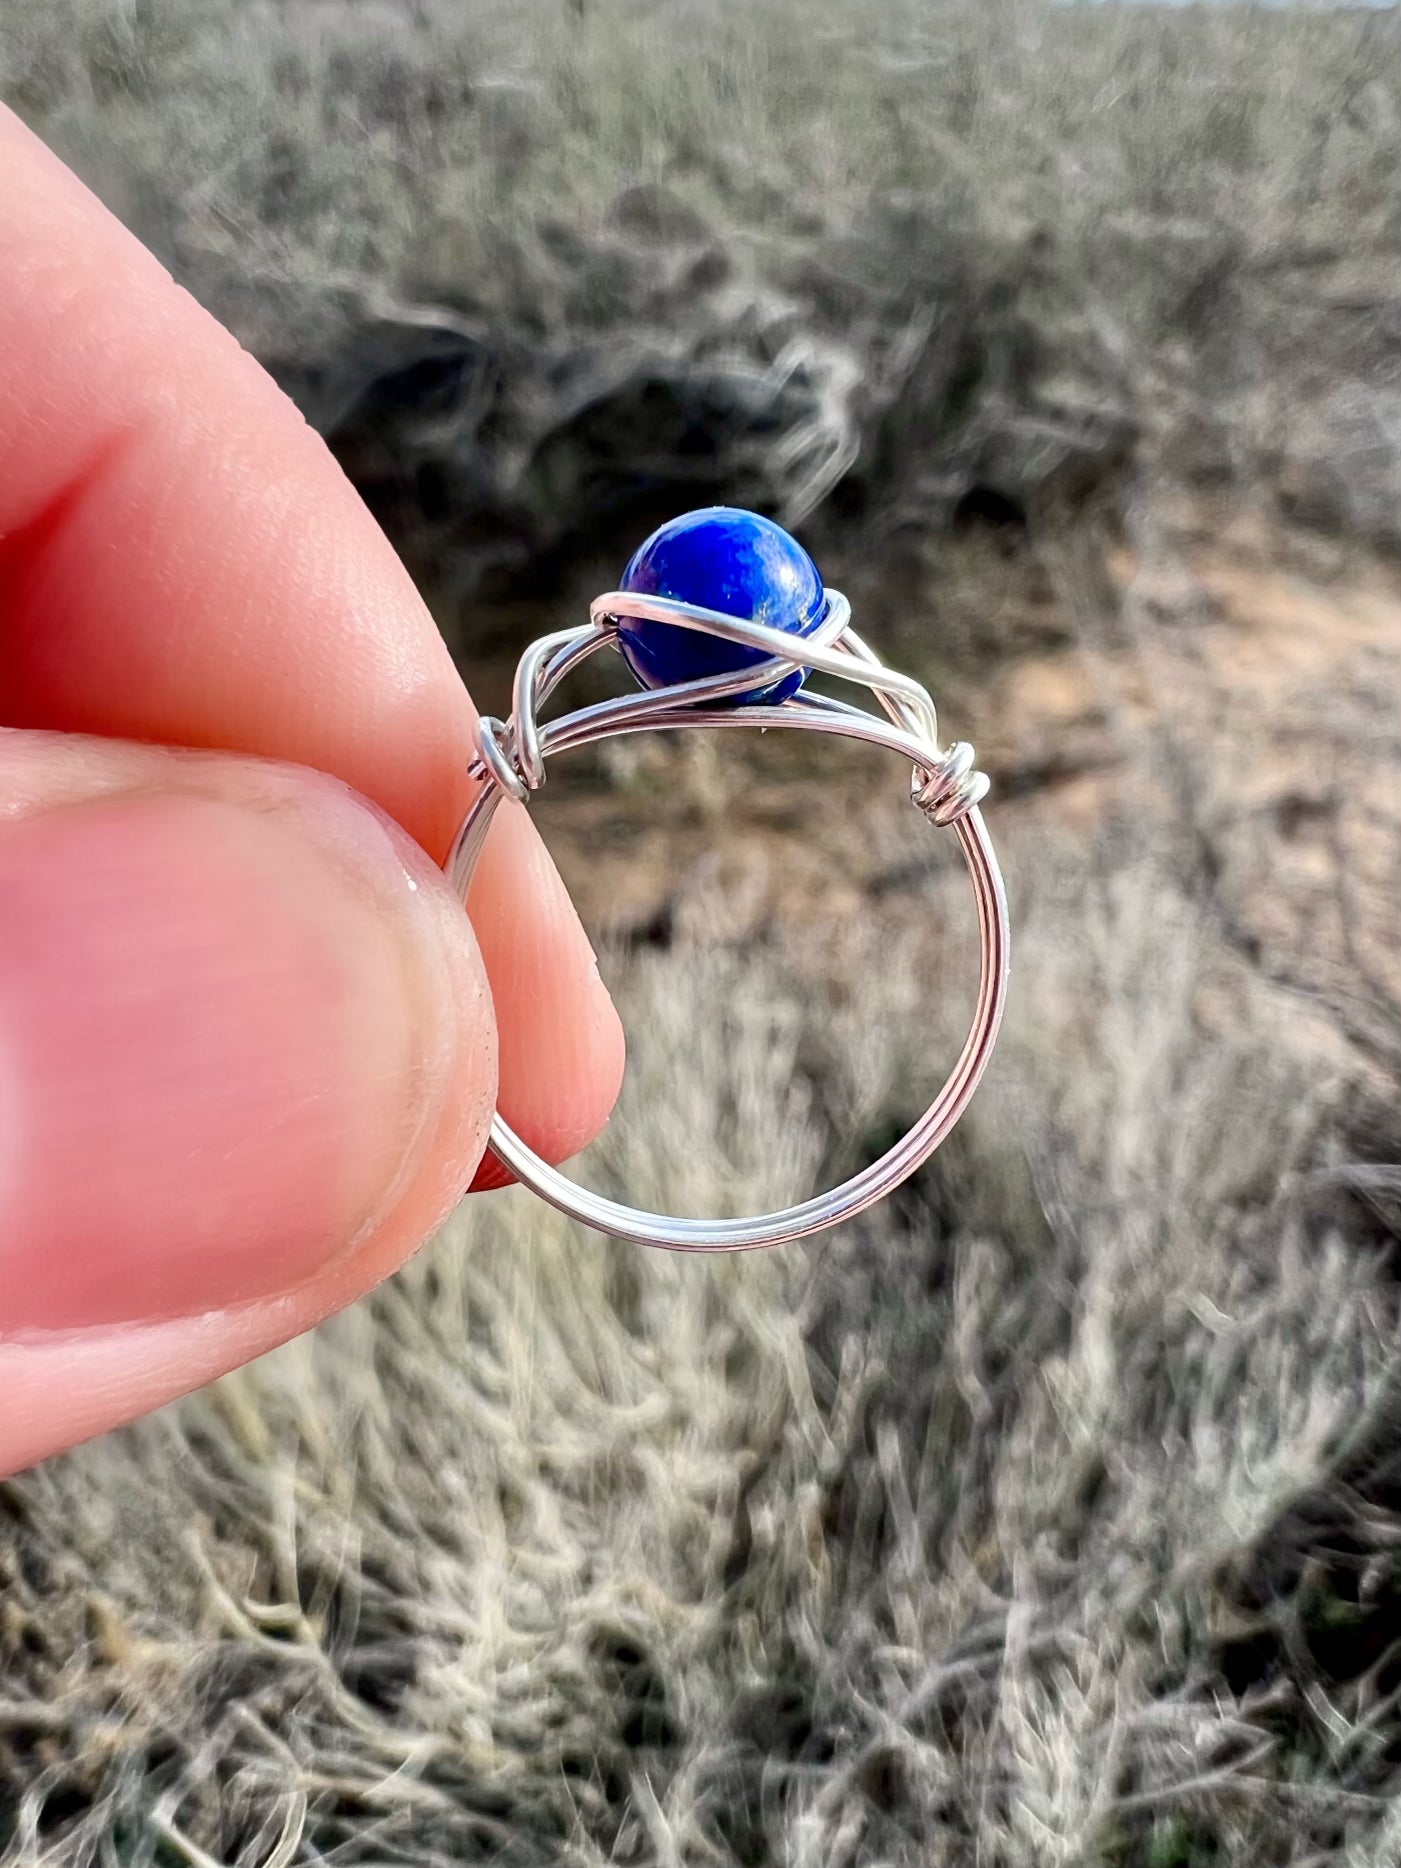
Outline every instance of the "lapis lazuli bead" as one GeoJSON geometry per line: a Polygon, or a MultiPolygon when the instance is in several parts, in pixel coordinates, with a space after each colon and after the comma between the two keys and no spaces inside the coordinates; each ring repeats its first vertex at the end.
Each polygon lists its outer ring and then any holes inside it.
{"type": "MultiPolygon", "coordinates": [[[[623,590],[675,599],[806,637],[820,627],[827,609],[823,584],[812,558],[784,529],[766,517],[740,509],[718,506],[693,511],[664,524],[645,541],[629,562],[620,585],[623,590]]],[[[619,613],[619,645],[628,664],[643,687],[656,688],[737,671],[768,659],[764,653],[696,630],[619,613]]],[[[763,689],[715,704],[778,703],[798,691],[808,671],[799,668],[763,689]]]]}

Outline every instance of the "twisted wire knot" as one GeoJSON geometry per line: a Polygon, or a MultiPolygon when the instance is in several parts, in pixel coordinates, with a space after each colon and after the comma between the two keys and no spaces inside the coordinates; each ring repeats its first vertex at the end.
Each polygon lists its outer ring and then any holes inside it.
{"type": "Polygon", "coordinates": [[[477,733],[477,757],[470,769],[470,775],[478,780],[490,779],[505,794],[520,804],[528,803],[531,793],[543,785],[545,777],[543,761],[525,759],[518,750],[513,726],[494,716],[484,715],[479,718],[477,733]]]}
{"type": "Polygon", "coordinates": [[[988,776],[974,769],[975,753],[970,743],[960,741],[953,744],[933,768],[916,768],[912,780],[911,793],[913,801],[935,826],[946,827],[955,824],[984,799],[990,787],[988,776]]]}

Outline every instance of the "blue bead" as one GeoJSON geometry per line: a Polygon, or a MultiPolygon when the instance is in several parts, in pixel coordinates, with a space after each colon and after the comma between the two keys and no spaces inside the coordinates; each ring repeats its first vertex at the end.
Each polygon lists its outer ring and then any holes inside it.
{"type": "MultiPolygon", "coordinates": [[[[658,528],[634,554],[622,578],[621,589],[688,602],[743,620],[752,620],[806,638],[820,626],[827,608],[823,584],[811,557],[787,532],[768,518],[743,510],[718,506],[687,513],[658,528]]],[[[618,614],[620,649],[641,686],[655,688],[736,671],[768,659],[763,652],[677,625],[618,614]]],[[[716,704],[777,703],[798,691],[808,671],[797,669],[761,691],[716,704]]]]}

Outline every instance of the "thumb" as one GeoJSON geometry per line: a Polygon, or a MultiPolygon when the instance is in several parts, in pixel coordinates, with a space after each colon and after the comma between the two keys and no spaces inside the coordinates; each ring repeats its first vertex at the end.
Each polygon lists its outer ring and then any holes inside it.
{"type": "Polygon", "coordinates": [[[475,938],[445,879],[407,835],[341,783],[307,770],[240,758],[11,731],[0,733],[0,1474],[146,1410],[304,1329],[384,1276],[441,1222],[468,1183],[486,1142],[496,1090],[495,1026],[475,938]]]}

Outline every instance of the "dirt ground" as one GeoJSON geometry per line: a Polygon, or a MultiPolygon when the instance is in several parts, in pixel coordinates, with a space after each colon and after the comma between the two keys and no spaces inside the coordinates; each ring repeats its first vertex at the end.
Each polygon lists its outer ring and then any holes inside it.
{"type": "MultiPolygon", "coordinates": [[[[1022,851],[1050,832],[1090,850],[1110,834],[1174,852],[1184,883],[1211,913],[1224,947],[1278,996],[1281,1034],[1332,1066],[1347,1061],[1385,1083],[1401,1050],[1401,567],[1277,528],[1258,516],[1199,503],[1172,511],[1149,543],[1071,557],[1055,589],[1036,565],[1011,565],[998,586],[999,630],[1007,650],[935,687],[944,738],[970,738],[994,786],[985,813],[992,828],[1022,851]]],[[[677,909],[699,895],[712,936],[741,941],[795,923],[919,915],[925,877],[950,856],[906,801],[905,772],[868,749],[739,733],[630,740],[555,766],[532,808],[591,929],[611,941],[664,940],[677,909]]],[[[484,672],[488,693],[502,684],[496,667],[484,672]]]]}

